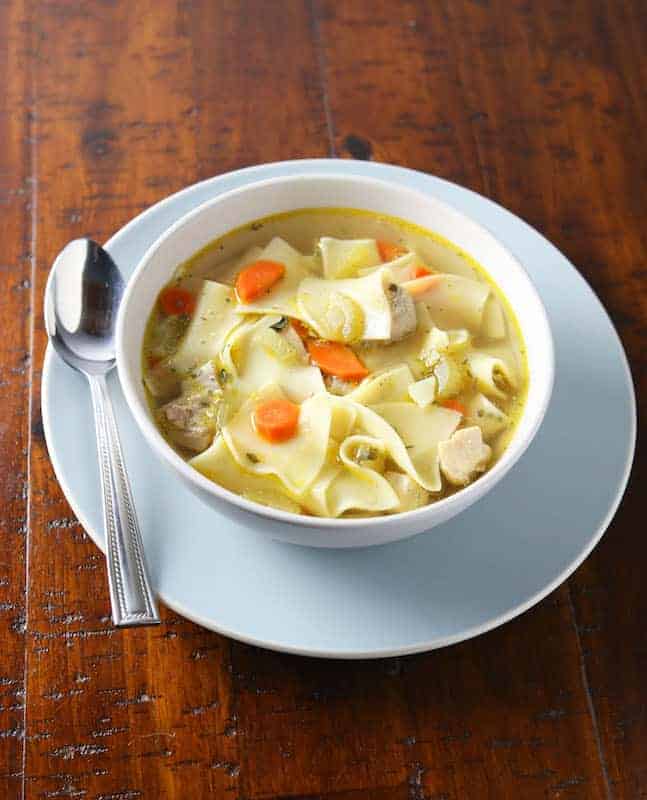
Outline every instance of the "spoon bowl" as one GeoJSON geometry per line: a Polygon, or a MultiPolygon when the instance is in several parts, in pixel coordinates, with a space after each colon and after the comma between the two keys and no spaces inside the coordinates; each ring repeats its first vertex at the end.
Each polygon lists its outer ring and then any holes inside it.
{"type": "Polygon", "coordinates": [[[69,365],[82,372],[105,374],[113,368],[115,363],[115,329],[118,310],[125,286],[122,276],[110,255],[98,244],[88,239],[78,239],[69,243],[57,257],[50,273],[45,295],[45,322],[48,335],[58,353],[69,365]]]}

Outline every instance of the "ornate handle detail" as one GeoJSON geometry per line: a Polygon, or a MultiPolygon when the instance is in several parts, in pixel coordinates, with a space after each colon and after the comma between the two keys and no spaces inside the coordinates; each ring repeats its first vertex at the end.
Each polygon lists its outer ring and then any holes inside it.
{"type": "Polygon", "coordinates": [[[104,375],[88,375],[94,411],[102,491],[108,572],[113,622],[116,626],[133,626],[161,623],[146,568],[142,543],[129,482],[124,464],[118,432],[104,375]]]}

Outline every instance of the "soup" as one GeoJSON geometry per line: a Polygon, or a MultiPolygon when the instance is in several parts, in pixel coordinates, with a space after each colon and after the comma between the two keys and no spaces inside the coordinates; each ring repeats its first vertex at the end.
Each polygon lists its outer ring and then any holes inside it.
{"type": "Polygon", "coordinates": [[[147,326],[143,350],[143,373],[151,410],[160,432],[191,466],[219,485],[248,499],[291,512],[326,517],[370,516],[414,510],[460,490],[491,468],[507,446],[522,411],[528,381],[522,336],[509,304],[476,261],[446,240],[402,220],[350,209],[307,209],[266,218],[232,231],[181,265],[159,295],[147,326]]]}

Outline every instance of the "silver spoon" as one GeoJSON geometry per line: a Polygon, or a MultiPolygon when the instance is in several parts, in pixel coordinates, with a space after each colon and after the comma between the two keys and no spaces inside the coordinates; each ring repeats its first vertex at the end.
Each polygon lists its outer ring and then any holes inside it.
{"type": "Polygon", "coordinates": [[[113,623],[117,626],[158,624],[160,619],[145,565],[143,547],[105,376],[115,365],[115,328],[118,308],[124,289],[124,283],[117,267],[108,253],[95,242],[88,239],[78,239],[69,243],[57,257],[50,273],[45,294],[45,320],[48,336],[59,356],[69,365],[86,376],[90,384],[96,430],[103,503],[106,552],[113,623]]]}

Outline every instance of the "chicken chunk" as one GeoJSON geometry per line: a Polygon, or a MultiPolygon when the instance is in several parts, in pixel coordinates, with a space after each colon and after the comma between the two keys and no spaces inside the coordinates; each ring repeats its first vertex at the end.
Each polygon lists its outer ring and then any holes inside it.
{"type": "Polygon", "coordinates": [[[160,410],[161,419],[165,429],[171,439],[178,445],[194,452],[201,452],[209,446],[216,431],[216,418],[214,404],[205,396],[198,394],[184,395],[164,405],[160,410]]]}
{"type": "Polygon", "coordinates": [[[216,375],[213,363],[208,362],[183,382],[183,394],[162,406],[159,412],[161,422],[169,437],[176,445],[199,453],[208,447],[217,431],[222,416],[223,404],[223,394],[216,375]]]}
{"type": "Polygon", "coordinates": [[[144,383],[149,392],[159,401],[163,402],[168,400],[177,395],[180,390],[180,380],[176,372],[169,367],[167,358],[144,371],[144,383]]]}
{"type": "Polygon", "coordinates": [[[390,340],[393,342],[399,341],[414,332],[417,326],[417,316],[414,301],[408,292],[396,283],[391,283],[386,286],[386,296],[389,303],[391,316],[391,331],[390,340]]]}
{"type": "Polygon", "coordinates": [[[481,429],[476,426],[456,430],[448,440],[439,443],[438,450],[441,470],[446,479],[455,486],[463,486],[469,483],[476,474],[484,471],[491,456],[491,448],[483,442],[481,429]]]}

